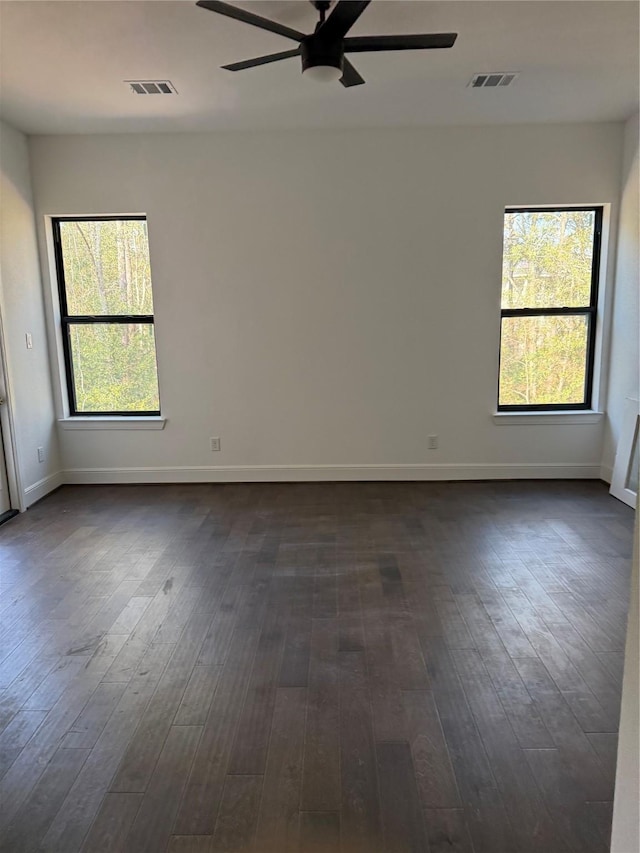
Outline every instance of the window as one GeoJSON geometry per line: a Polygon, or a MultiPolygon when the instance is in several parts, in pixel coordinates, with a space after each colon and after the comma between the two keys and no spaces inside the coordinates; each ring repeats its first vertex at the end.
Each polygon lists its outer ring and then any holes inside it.
{"type": "Polygon", "coordinates": [[[160,415],[152,294],[146,218],[142,216],[128,217],[57,218],[52,221],[61,313],[62,333],[70,412],[70,416],[133,415],[160,415]]]}
{"type": "Polygon", "coordinates": [[[600,207],[581,208],[508,209],[504,214],[504,231],[501,307],[501,331],[498,409],[503,411],[516,410],[570,410],[591,408],[602,212],[600,207]]]}

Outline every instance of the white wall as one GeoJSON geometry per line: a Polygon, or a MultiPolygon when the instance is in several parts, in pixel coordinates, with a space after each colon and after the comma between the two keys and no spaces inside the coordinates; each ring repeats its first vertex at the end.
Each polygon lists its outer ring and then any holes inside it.
{"type": "Polygon", "coordinates": [[[110,136],[41,137],[30,140],[38,225],[42,227],[45,215],[144,212],[148,215],[156,314],[162,409],[169,422],[163,432],[60,432],[62,453],[73,480],[339,477],[598,476],[601,457],[602,423],[496,426],[491,418],[496,396],[503,209],[512,204],[613,203],[614,220],[620,188],[621,124],[596,124],[360,131],[110,136]],[[211,454],[208,439],[215,434],[222,439],[222,453],[211,454]],[[440,449],[427,452],[427,434],[439,434],[440,449]]]}
{"type": "Polygon", "coordinates": [[[23,506],[34,502],[60,483],[60,464],[47,347],[42,288],[36,237],[27,143],[24,135],[0,121],[0,305],[7,358],[7,378],[19,465],[19,487],[22,491],[23,506]],[[27,350],[25,336],[28,331],[32,336],[34,348],[27,350]],[[44,447],[45,460],[40,464],[37,453],[37,447],[44,447]]]}
{"type": "Polygon", "coordinates": [[[640,308],[639,301],[640,285],[639,250],[640,232],[639,199],[640,180],[639,169],[639,116],[635,115],[626,122],[624,137],[622,177],[612,324],[610,370],[608,388],[607,411],[603,450],[603,477],[610,481],[618,442],[621,430],[626,397],[638,398],[640,394],[640,308]]]}

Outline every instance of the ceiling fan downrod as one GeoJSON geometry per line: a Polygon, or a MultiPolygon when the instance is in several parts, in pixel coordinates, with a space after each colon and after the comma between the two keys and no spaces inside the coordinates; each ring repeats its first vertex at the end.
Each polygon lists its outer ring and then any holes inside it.
{"type": "Polygon", "coordinates": [[[325,22],[326,14],[330,7],[330,0],[310,0],[311,4],[316,8],[319,13],[320,17],[318,24],[316,26],[316,30],[325,22]]]}

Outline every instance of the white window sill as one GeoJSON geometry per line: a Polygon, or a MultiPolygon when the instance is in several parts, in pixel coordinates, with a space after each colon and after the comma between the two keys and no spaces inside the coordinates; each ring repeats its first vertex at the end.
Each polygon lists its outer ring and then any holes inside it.
{"type": "Polygon", "coordinates": [[[106,417],[72,417],[59,419],[58,423],[61,429],[66,430],[163,430],[166,423],[166,418],[153,416],[149,417],[121,417],[110,416],[106,417]]]}
{"type": "Polygon", "coordinates": [[[537,411],[525,412],[513,412],[509,411],[493,413],[492,418],[496,425],[549,425],[574,425],[579,424],[583,425],[600,423],[605,413],[591,410],[577,410],[575,411],[561,411],[541,412],[537,411]]]}

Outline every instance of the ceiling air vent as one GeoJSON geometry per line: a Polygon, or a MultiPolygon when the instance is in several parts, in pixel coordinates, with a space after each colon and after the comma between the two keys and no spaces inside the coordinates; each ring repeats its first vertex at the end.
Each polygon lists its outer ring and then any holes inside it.
{"type": "Polygon", "coordinates": [[[493,88],[509,86],[518,76],[518,72],[488,72],[484,73],[475,74],[467,86],[474,88],[493,88]]]}
{"type": "Polygon", "coordinates": [[[138,81],[125,81],[130,87],[132,92],[139,95],[168,94],[177,94],[177,91],[171,82],[166,80],[155,80],[153,81],[142,80],[138,81]]]}

